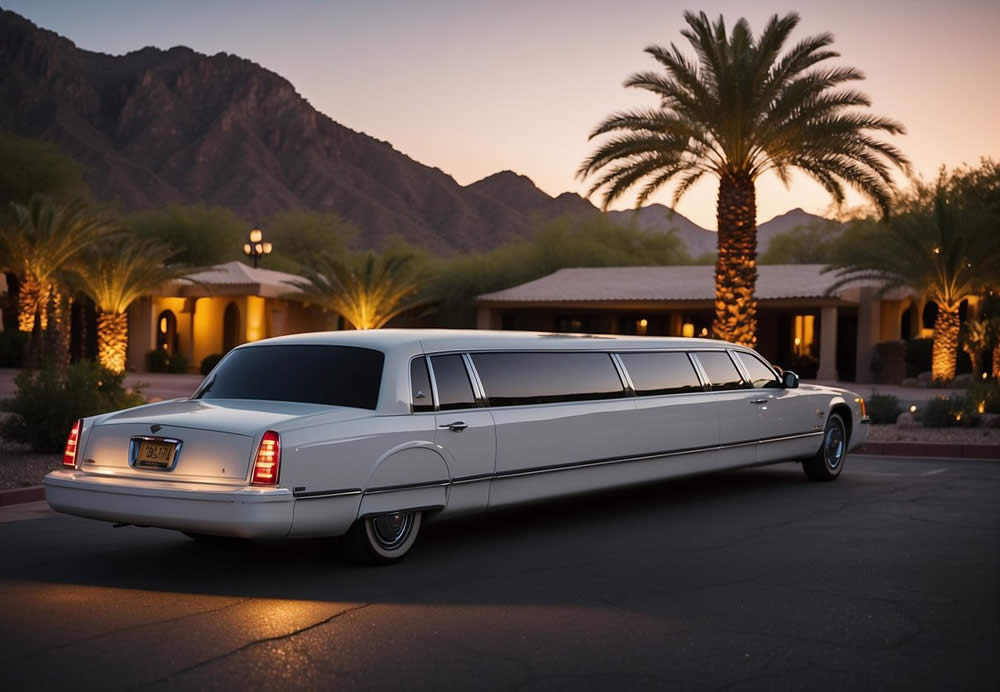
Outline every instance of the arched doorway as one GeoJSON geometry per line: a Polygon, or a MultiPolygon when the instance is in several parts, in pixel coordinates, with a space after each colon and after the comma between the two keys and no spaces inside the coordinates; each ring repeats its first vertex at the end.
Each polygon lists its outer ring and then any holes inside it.
{"type": "Polygon", "coordinates": [[[239,337],[240,315],[238,307],[234,302],[230,302],[225,308],[223,320],[223,333],[222,337],[223,353],[227,352],[239,345],[239,337]]]}
{"type": "Polygon", "coordinates": [[[167,309],[161,312],[157,320],[157,335],[156,346],[158,350],[164,350],[170,354],[175,354],[178,350],[177,323],[176,317],[172,310],[167,309]]]}

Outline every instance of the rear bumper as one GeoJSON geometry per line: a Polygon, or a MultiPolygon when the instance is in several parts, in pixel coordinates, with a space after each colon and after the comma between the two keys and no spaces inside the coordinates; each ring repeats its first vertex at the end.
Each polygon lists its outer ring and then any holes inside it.
{"type": "Polygon", "coordinates": [[[293,515],[293,497],[289,489],[277,489],[150,481],[97,476],[76,471],[53,471],[44,478],[46,499],[55,511],[101,520],[199,533],[249,538],[281,538],[289,533],[293,515]]]}

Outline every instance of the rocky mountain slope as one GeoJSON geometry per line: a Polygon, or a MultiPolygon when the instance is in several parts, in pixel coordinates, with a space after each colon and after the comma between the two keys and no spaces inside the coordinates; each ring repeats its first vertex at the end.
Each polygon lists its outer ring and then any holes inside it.
{"type": "MultiPolygon", "coordinates": [[[[252,223],[284,209],[301,208],[335,212],[360,227],[362,246],[377,246],[389,235],[398,235],[435,253],[444,254],[486,249],[529,235],[535,218],[599,213],[594,204],[571,192],[552,198],[525,176],[506,170],[464,187],[443,171],[414,161],[385,142],[344,127],[312,107],[286,79],[248,60],[224,53],[208,56],[180,46],[170,49],[145,48],[120,56],[90,52],[8,10],[0,12],[0,127],[28,136],[51,140],[84,164],[87,181],[97,197],[127,211],[184,203],[228,207],[252,223]]],[[[662,205],[653,204],[637,212],[609,212],[614,221],[659,231],[676,230],[694,256],[715,250],[715,235],[662,205]]]]}

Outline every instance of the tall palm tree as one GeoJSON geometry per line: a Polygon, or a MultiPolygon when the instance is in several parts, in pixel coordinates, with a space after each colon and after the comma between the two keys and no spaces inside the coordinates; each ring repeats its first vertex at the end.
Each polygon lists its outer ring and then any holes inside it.
{"type": "Polygon", "coordinates": [[[139,240],[121,234],[87,253],[71,268],[77,279],[80,289],[93,300],[98,310],[97,326],[98,334],[98,362],[113,373],[122,373],[125,368],[128,339],[127,307],[139,297],[148,294],[166,282],[190,272],[191,268],[180,265],[164,265],[164,259],[170,257],[175,251],[167,246],[148,240],[139,240]]]}
{"type": "Polygon", "coordinates": [[[1000,241],[988,216],[946,200],[946,193],[940,184],[930,210],[916,210],[894,216],[886,223],[872,224],[866,237],[846,251],[847,255],[829,268],[837,278],[828,291],[832,292],[846,284],[861,281],[881,284],[884,290],[900,287],[910,288],[936,303],[938,310],[934,325],[934,339],[932,351],[932,377],[936,380],[951,380],[955,374],[961,325],[959,312],[962,301],[981,292],[984,282],[1000,275],[1000,241]]]}
{"type": "Polygon", "coordinates": [[[31,332],[37,316],[43,329],[47,326],[47,307],[51,301],[56,308],[55,317],[61,322],[62,290],[58,279],[60,273],[73,259],[103,236],[117,230],[109,218],[80,201],[57,203],[44,196],[35,195],[25,204],[12,203],[14,222],[0,228],[0,264],[20,278],[18,314],[19,331],[31,332]]]}
{"type": "Polygon", "coordinates": [[[359,262],[346,262],[324,253],[313,262],[313,267],[305,271],[306,280],[292,283],[304,291],[302,297],[306,303],[318,304],[325,309],[339,314],[356,329],[376,329],[382,327],[395,317],[426,302],[417,296],[423,282],[416,269],[416,256],[409,253],[393,253],[378,257],[371,252],[359,262]]]}
{"type": "Polygon", "coordinates": [[[640,182],[645,181],[635,201],[638,208],[665,184],[674,180],[673,205],[705,174],[719,179],[717,203],[718,249],[713,330],[717,337],[752,346],[756,340],[756,179],[771,171],[788,185],[791,170],[798,169],[820,184],[838,204],[845,200],[844,185],[852,187],[887,212],[892,189],[891,165],[907,170],[909,162],[897,148],[872,136],[872,132],[904,133],[901,123],[851,108],[871,106],[868,97],[856,90],[838,88],[864,77],[856,68],[818,66],[839,54],[829,49],[834,37],[827,33],[807,38],[782,54],[787,39],[799,22],[799,15],[772,16],[761,35],[754,37],[746,20],[740,18],[728,36],[722,16],[712,24],[706,14],[686,12],[684,36],[693,48],[698,61],[691,60],[676,46],[651,46],[645,49],[666,71],[634,73],[624,84],[648,91],[660,98],[660,107],[614,113],[593,130],[591,139],[612,133],[578,169],[581,179],[600,172],[588,193],[602,192],[604,209],[640,182]]]}

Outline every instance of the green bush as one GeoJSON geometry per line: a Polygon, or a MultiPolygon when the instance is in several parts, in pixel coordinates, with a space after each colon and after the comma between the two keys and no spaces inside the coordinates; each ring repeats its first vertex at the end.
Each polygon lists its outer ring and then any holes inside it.
{"type": "Polygon", "coordinates": [[[997,414],[1000,413],[1000,383],[996,382],[977,382],[970,385],[968,397],[971,406],[977,413],[980,402],[983,404],[983,413],[997,414]]]}
{"type": "Polygon", "coordinates": [[[148,371],[162,373],[183,373],[187,371],[188,365],[188,359],[182,354],[178,353],[170,354],[164,349],[157,349],[147,353],[146,359],[148,371]]]}
{"type": "Polygon", "coordinates": [[[200,372],[203,376],[207,376],[218,363],[225,354],[217,353],[208,356],[203,359],[200,365],[200,372]]]}
{"type": "Polygon", "coordinates": [[[74,421],[80,418],[143,404],[145,401],[140,392],[130,392],[124,388],[124,373],[115,375],[92,361],[81,361],[63,370],[47,369],[38,371],[24,370],[14,379],[18,390],[6,407],[11,415],[0,426],[0,433],[5,439],[28,444],[37,452],[58,452],[63,449],[68,433],[74,421]]]}
{"type": "Polygon", "coordinates": [[[929,401],[923,406],[920,412],[920,419],[924,427],[953,427],[963,425],[974,425],[978,423],[978,416],[970,407],[969,399],[960,396],[951,398],[936,398],[929,401]]]}
{"type": "Polygon", "coordinates": [[[16,329],[10,329],[0,332],[0,367],[11,368],[17,368],[22,367],[25,350],[29,335],[16,329]]]}
{"type": "Polygon", "coordinates": [[[171,373],[183,373],[187,371],[188,367],[188,360],[182,353],[176,353],[169,356],[167,367],[167,371],[171,373]]]}
{"type": "Polygon", "coordinates": [[[867,403],[867,410],[873,424],[891,424],[895,423],[897,418],[903,411],[897,396],[873,393],[871,398],[867,403]]]}

